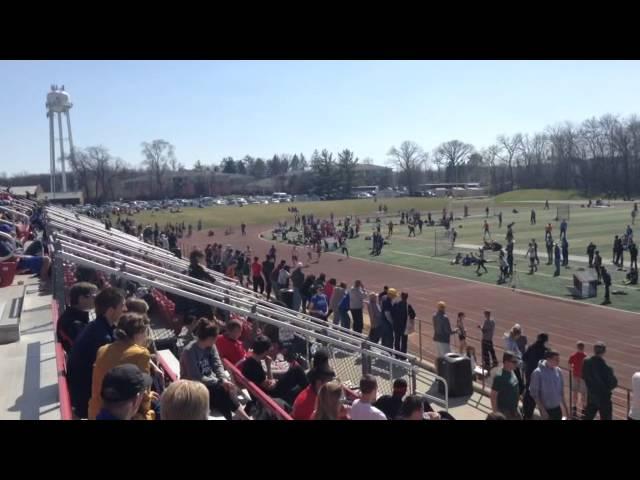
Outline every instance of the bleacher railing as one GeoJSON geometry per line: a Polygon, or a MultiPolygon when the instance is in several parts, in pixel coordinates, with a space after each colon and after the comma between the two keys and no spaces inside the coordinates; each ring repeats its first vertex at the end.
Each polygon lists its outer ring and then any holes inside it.
{"type": "MultiPolygon", "coordinates": [[[[351,345],[359,350],[373,352],[377,360],[373,365],[374,370],[385,366],[390,375],[394,375],[393,362],[378,360],[377,355],[388,358],[399,359],[415,368],[421,368],[416,357],[370,342],[366,336],[340,326],[320,321],[316,318],[284,308],[269,302],[257,293],[239,286],[236,282],[213,270],[207,270],[217,280],[214,284],[198,281],[181,273],[188,268],[188,262],[177,258],[165,250],[145,243],[116,229],[106,230],[102,223],[56,207],[47,207],[47,225],[52,230],[66,233],[56,233],[54,240],[60,240],[67,250],[112,265],[125,263],[130,270],[135,265],[148,270],[144,274],[160,278],[164,281],[184,280],[182,287],[194,292],[208,294],[212,289],[232,301],[238,302],[245,308],[251,308],[270,316],[275,316],[291,324],[315,331],[330,332],[329,335],[351,345]],[[97,247],[74,237],[80,237],[112,249],[97,247]]],[[[427,371],[422,374],[432,382],[439,381],[445,383],[444,379],[427,371]]],[[[432,399],[448,409],[448,397],[446,393],[444,399],[432,399]]],[[[362,360],[363,372],[370,362],[362,360]]],[[[411,384],[416,385],[415,379],[411,384]]]]}
{"type": "MultiPolygon", "coordinates": [[[[421,367],[415,358],[370,342],[364,336],[306,315],[270,303],[251,290],[245,289],[217,272],[210,271],[217,281],[212,284],[196,280],[181,273],[189,264],[156,247],[148,245],[134,237],[112,230],[107,231],[101,222],[80,218],[74,214],[54,207],[47,209],[47,228],[53,232],[54,273],[60,280],[61,259],[107,273],[118,279],[123,278],[186,298],[230,311],[291,332],[311,344],[319,341],[329,347],[339,372],[354,379],[354,366],[348,362],[339,362],[339,355],[344,354],[358,359],[362,373],[382,373],[390,380],[399,376],[408,376],[415,390],[417,383],[415,379],[421,367]],[[92,243],[73,237],[80,237],[92,243]]],[[[433,397],[429,399],[448,409],[448,391],[445,387],[444,398],[433,397]]],[[[446,380],[425,370],[420,377],[427,377],[433,382],[439,381],[446,385],[446,380]]]]}

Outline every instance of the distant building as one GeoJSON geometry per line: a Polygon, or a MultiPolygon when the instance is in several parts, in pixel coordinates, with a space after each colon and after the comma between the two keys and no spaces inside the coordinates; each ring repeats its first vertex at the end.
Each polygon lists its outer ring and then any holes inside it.
{"type": "Polygon", "coordinates": [[[43,188],[39,185],[34,185],[32,186],[14,186],[9,188],[9,192],[14,195],[19,196],[37,198],[38,195],[44,193],[43,188]]]}

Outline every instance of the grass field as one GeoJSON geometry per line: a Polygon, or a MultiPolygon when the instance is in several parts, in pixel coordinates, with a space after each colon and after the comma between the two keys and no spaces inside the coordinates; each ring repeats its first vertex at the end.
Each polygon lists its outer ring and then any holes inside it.
{"type": "MultiPolygon", "coordinates": [[[[468,204],[470,217],[454,221],[454,225],[458,232],[457,247],[451,251],[446,241],[438,244],[439,256],[435,256],[434,227],[424,227],[422,235],[418,234],[416,238],[407,238],[408,229],[399,223],[399,216],[391,218],[395,224],[394,235],[380,257],[369,257],[370,242],[363,239],[373,230],[373,224],[363,225],[360,238],[349,241],[351,256],[495,284],[498,276],[495,255],[489,254],[488,274],[476,276],[475,268],[449,265],[450,261],[458,251],[464,254],[481,244],[485,206],[491,207],[489,222],[493,239],[505,245],[506,225],[513,221],[516,246],[515,260],[517,273],[516,288],[566,298],[571,297],[567,287],[572,285],[572,273],[587,265],[572,256],[586,257],[586,248],[590,240],[596,244],[613,279],[613,290],[624,291],[627,295],[612,295],[613,307],[640,312],[640,292],[637,286],[623,286],[626,272],[619,272],[611,265],[613,236],[622,233],[630,222],[631,203],[619,203],[611,208],[581,208],[579,204],[571,204],[568,232],[570,268],[561,270],[561,277],[553,277],[553,266],[546,266],[546,251],[544,245],[544,225],[552,223],[554,239],[559,237],[559,222],[555,222],[556,207],[560,202],[552,199],[552,194],[547,190],[531,192],[529,200],[516,191],[509,202],[503,199],[459,200],[416,198],[384,199],[379,202],[388,205],[389,215],[412,208],[432,212],[434,219],[440,218],[443,206],[453,210],[456,217],[463,217],[463,205],[468,204]],[[523,254],[531,238],[537,239],[541,263],[536,274],[528,276],[528,266],[523,254]],[[537,225],[530,225],[530,208],[536,208],[537,225]],[[550,199],[551,209],[544,211],[540,199],[550,199]],[[500,230],[495,216],[501,210],[503,214],[503,224],[500,230]]],[[[278,221],[293,218],[286,210],[291,204],[255,205],[243,207],[212,207],[204,209],[190,208],[179,214],[145,212],[136,216],[136,220],[145,223],[183,222],[195,226],[200,218],[205,229],[232,226],[237,229],[242,222],[251,225],[265,225],[265,230],[278,221]]],[[[332,211],[337,218],[350,214],[358,215],[364,220],[368,216],[373,220],[377,212],[378,204],[369,199],[325,202],[309,202],[296,204],[301,213],[310,213],[325,219],[332,211]]],[[[575,200],[575,193],[565,192],[563,200],[575,200]]],[[[591,303],[602,302],[602,288],[597,299],[584,300],[591,303]]],[[[625,261],[628,266],[629,258],[625,251],[625,261]]]]}
{"type": "Polygon", "coordinates": [[[526,201],[543,201],[547,200],[551,201],[574,200],[584,199],[576,190],[562,190],[540,189],[522,189],[497,195],[494,200],[498,203],[502,203],[526,201]]]}
{"type": "MultiPolygon", "coordinates": [[[[237,206],[223,206],[203,208],[184,208],[182,213],[171,214],[165,211],[156,212],[146,211],[134,216],[137,221],[149,224],[157,223],[162,226],[167,222],[183,222],[195,226],[200,218],[204,228],[217,228],[231,226],[238,227],[243,222],[248,225],[268,225],[292,217],[286,209],[294,204],[281,204],[237,206]]],[[[414,208],[425,210],[431,209],[435,212],[439,211],[450,202],[445,198],[437,199],[412,197],[413,198],[399,198],[381,199],[378,204],[369,199],[295,203],[302,214],[311,213],[320,218],[328,218],[332,211],[336,217],[349,215],[372,216],[376,214],[379,204],[387,205],[389,213],[414,208]]]]}

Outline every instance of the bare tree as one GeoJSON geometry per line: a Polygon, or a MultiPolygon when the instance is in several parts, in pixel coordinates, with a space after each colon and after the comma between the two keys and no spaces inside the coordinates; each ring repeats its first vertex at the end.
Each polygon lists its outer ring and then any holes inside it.
{"type": "Polygon", "coordinates": [[[498,135],[497,140],[498,144],[501,149],[498,156],[508,167],[510,190],[513,190],[515,182],[514,179],[514,174],[513,165],[517,155],[522,147],[522,135],[519,133],[511,137],[503,135],[498,135]]]}
{"type": "Polygon", "coordinates": [[[459,166],[463,165],[473,151],[473,146],[458,140],[453,140],[440,144],[436,149],[434,156],[440,159],[438,160],[446,165],[446,181],[458,181],[458,170],[459,166]]]}
{"type": "Polygon", "coordinates": [[[390,158],[390,162],[399,168],[404,177],[405,183],[410,193],[415,192],[421,166],[425,160],[425,156],[423,150],[417,143],[410,141],[403,141],[399,148],[392,146],[387,154],[390,158]]]}
{"type": "Polygon", "coordinates": [[[165,175],[170,165],[174,165],[175,153],[175,147],[167,141],[162,139],[157,139],[150,142],[142,142],[143,165],[145,165],[150,175],[152,192],[158,194],[162,194],[165,175]]]}

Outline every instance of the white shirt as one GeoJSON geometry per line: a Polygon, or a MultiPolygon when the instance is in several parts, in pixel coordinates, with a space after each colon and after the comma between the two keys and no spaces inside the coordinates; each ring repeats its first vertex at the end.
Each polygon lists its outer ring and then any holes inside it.
{"type": "Polygon", "coordinates": [[[352,420],[388,420],[384,413],[369,403],[364,402],[359,399],[353,402],[351,409],[351,416],[352,420]]]}
{"type": "Polygon", "coordinates": [[[640,420],[640,372],[636,372],[632,378],[632,392],[631,407],[629,413],[629,417],[635,420],[640,420]]]}

